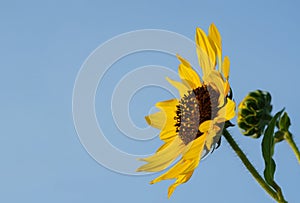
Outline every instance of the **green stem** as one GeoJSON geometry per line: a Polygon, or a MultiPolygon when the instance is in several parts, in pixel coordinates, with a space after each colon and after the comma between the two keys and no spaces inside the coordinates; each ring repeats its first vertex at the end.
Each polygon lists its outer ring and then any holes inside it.
{"type": "Polygon", "coordinates": [[[297,159],[300,165],[300,153],[298,147],[296,145],[296,143],[295,143],[293,138],[291,134],[289,132],[284,134],[286,135],[284,136],[286,141],[287,141],[290,146],[295,154],[297,159]]]}
{"type": "Polygon", "coordinates": [[[276,193],[265,181],[260,175],[248,159],[244,153],[235,141],[231,135],[227,130],[228,129],[224,129],[223,132],[223,134],[225,138],[241,160],[245,166],[252,175],[254,178],[260,185],[274,200],[278,201],[278,198],[276,193]]]}
{"type": "Polygon", "coordinates": [[[286,203],[288,202],[284,199],[282,191],[280,187],[280,186],[275,183],[274,182],[275,186],[274,184],[274,188],[277,192],[277,194],[278,200],[276,200],[280,203],[286,203]]]}

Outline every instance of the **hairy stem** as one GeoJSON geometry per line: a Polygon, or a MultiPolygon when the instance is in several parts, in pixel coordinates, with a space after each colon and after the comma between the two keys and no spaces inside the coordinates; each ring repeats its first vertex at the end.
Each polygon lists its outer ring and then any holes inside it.
{"type": "Polygon", "coordinates": [[[284,135],[286,141],[287,141],[290,146],[295,154],[297,159],[300,165],[300,153],[298,147],[296,145],[296,143],[295,143],[293,138],[290,133],[285,133],[285,137],[284,135]]]}
{"type": "Polygon", "coordinates": [[[232,148],[241,160],[245,166],[254,178],[260,185],[274,200],[278,201],[278,198],[276,193],[265,181],[257,171],[248,159],[245,154],[238,145],[235,141],[231,135],[227,130],[228,129],[224,129],[223,132],[223,134],[225,138],[228,142],[232,148]]]}

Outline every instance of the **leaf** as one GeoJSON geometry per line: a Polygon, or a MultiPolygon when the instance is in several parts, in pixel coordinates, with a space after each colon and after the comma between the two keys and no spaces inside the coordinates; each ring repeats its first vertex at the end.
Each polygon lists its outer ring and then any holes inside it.
{"type": "Polygon", "coordinates": [[[266,182],[276,190],[278,189],[278,186],[274,180],[274,176],[276,167],[275,161],[272,159],[274,152],[274,146],[275,142],[274,137],[274,131],[276,123],[278,119],[284,110],[285,109],[283,109],[274,116],[269,123],[268,127],[266,128],[262,142],[262,154],[265,162],[265,166],[264,175],[266,182]]]}

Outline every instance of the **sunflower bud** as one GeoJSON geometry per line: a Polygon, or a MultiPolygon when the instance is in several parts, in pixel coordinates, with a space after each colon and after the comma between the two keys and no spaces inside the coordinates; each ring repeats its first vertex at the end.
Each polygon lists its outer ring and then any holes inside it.
{"type": "Polygon", "coordinates": [[[271,95],[267,92],[259,90],[255,90],[257,91],[250,92],[243,100],[239,105],[238,110],[238,126],[242,129],[242,133],[247,136],[251,136],[254,138],[259,138],[262,134],[264,131],[265,126],[267,125],[272,117],[270,113],[271,113],[272,109],[271,100],[271,95]]]}

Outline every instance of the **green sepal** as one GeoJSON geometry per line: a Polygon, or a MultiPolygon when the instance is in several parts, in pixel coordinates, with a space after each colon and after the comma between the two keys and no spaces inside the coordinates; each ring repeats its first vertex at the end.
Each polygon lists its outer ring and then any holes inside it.
{"type": "Polygon", "coordinates": [[[280,130],[284,132],[288,132],[289,130],[289,128],[291,124],[290,119],[287,113],[285,111],[282,117],[281,117],[278,123],[278,126],[280,130]]]}
{"type": "Polygon", "coordinates": [[[233,96],[233,91],[231,87],[230,88],[230,92],[229,90],[228,98],[232,100],[233,96]]]}
{"type": "Polygon", "coordinates": [[[274,139],[275,143],[278,143],[284,140],[285,133],[284,132],[279,130],[279,131],[276,132],[274,136],[274,139]]]}
{"type": "Polygon", "coordinates": [[[224,126],[226,130],[228,127],[234,127],[235,125],[229,121],[226,121],[224,126]]]}

